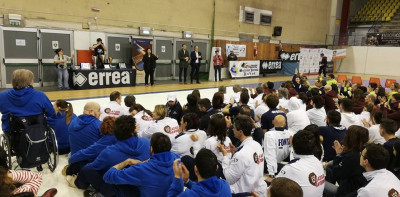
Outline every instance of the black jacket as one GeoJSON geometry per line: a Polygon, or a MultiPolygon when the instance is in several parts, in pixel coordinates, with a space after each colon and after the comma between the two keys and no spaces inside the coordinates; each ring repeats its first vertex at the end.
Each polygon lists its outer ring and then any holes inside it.
{"type": "MultiPolygon", "coordinates": [[[[193,66],[195,63],[197,58],[196,55],[195,51],[192,51],[190,55],[191,62],[191,66],[193,66]]],[[[202,57],[197,59],[200,61],[197,63],[201,63],[202,57]]],[[[198,55],[201,56],[202,56],[201,52],[199,51],[198,50],[198,55]]]]}
{"type": "Polygon", "coordinates": [[[169,103],[166,104],[168,111],[168,117],[172,118],[178,121],[178,123],[179,125],[181,121],[182,113],[183,113],[181,104],[177,101],[176,101],[175,105],[171,107],[167,104],[169,103]]]}
{"type": "Polygon", "coordinates": [[[152,69],[154,70],[156,67],[156,60],[158,60],[158,57],[153,54],[152,53],[150,57],[148,57],[147,53],[146,55],[144,55],[142,60],[144,63],[144,70],[147,72],[151,70],[152,69]]]}
{"type": "Polygon", "coordinates": [[[356,151],[344,152],[341,156],[336,156],[333,162],[333,176],[337,181],[338,179],[339,187],[335,196],[337,197],[344,196],[357,190],[362,187],[366,185],[367,181],[363,175],[364,169],[360,165],[360,152],[356,151]]]}
{"type": "Polygon", "coordinates": [[[199,129],[202,130],[206,131],[207,133],[208,126],[212,115],[219,113],[222,114],[220,107],[219,109],[210,108],[206,113],[201,116],[200,120],[200,124],[199,129]]]}

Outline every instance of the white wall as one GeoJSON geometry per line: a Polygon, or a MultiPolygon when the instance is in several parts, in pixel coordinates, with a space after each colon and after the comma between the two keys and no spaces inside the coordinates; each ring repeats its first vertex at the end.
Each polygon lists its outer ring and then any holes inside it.
{"type": "Polygon", "coordinates": [[[361,74],[380,75],[396,76],[400,76],[399,68],[400,64],[400,47],[379,47],[355,46],[353,47],[346,47],[347,51],[347,57],[343,61],[341,66],[338,72],[344,72],[361,74]]]}

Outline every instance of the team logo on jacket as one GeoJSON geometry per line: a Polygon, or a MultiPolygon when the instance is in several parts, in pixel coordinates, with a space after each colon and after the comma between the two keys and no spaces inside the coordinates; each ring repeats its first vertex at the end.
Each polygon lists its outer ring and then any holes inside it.
{"type": "Polygon", "coordinates": [[[107,115],[108,114],[111,112],[111,109],[109,108],[105,108],[104,111],[107,115]]]}
{"type": "Polygon", "coordinates": [[[164,127],[164,131],[167,133],[170,133],[171,131],[171,127],[167,125],[167,126],[164,127]]]}
{"type": "Polygon", "coordinates": [[[312,173],[309,174],[309,180],[310,184],[316,187],[317,187],[325,183],[325,176],[324,174],[318,177],[317,176],[316,174],[312,172],[312,173]]]}
{"type": "Polygon", "coordinates": [[[259,154],[255,153],[253,155],[254,162],[257,164],[261,164],[260,163],[264,162],[264,158],[263,154],[257,155],[259,154]]]}
{"type": "Polygon", "coordinates": [[[390,190],[389,189],[388,196],[389,197],[400,197],[400,193],[393,188],[390,190]]]}

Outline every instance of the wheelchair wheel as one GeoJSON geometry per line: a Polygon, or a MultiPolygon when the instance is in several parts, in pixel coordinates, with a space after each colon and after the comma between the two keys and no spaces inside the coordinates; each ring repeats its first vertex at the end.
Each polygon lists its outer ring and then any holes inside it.
{"type": "Polygon", "coordinates": [[[56,169],[58,162],[58,146],[56,138],[55,133],[50,127],[48,127],[47,138],[47,144],[48,152],[50,156],[48,163],[48,166],[51,172],[52,172],[56,169]]]}
{"type": "Polygon", "coordinates": [[[7,134],[2,134],[1,137],[1,147],[6,151],[7,157],[7,164],[10,169],[12,169],[12,153],[10,141],[9,136],[8,138],[7,134]]]}

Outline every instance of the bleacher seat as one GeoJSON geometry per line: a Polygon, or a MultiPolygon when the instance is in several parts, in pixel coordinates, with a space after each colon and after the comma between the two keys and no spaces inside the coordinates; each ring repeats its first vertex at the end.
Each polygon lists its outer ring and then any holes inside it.
{"type": "Polygon", "coordinates": [[[370,77],[369,83],[376,83],[379,87],[381,85],[380,78],[372,77],[370,77]]]}
{"type": "Polygon", "coordinates": [[[337,80],[338,83],[342,83],[341,82],[348,79],[346,75],[338,75],[337,80]]]}
{"type": "Polygon", "coordinates": [[[395,79],[386,79],[385,86],[386,88],[390,88],[392,83],[397,82],[395,79]]]}
{"type": "Polygon", "coordinates": [[[358,84],[362,85],[363,84],[362,80],[360,76],[352,76],[352,83],[354,84],[358,84]]]}

